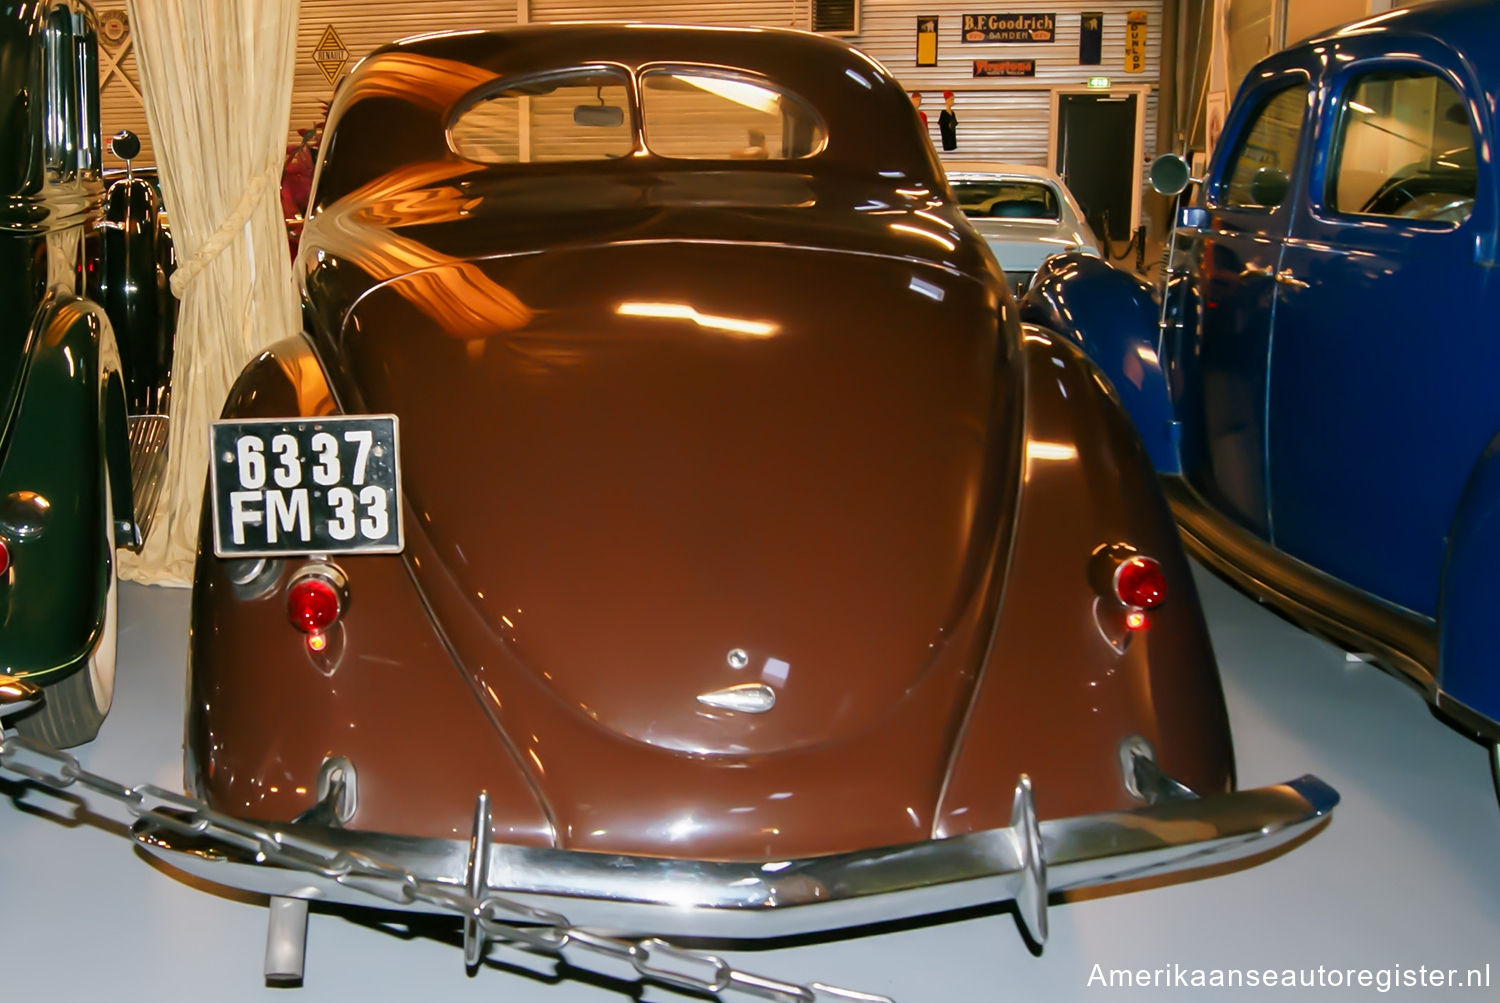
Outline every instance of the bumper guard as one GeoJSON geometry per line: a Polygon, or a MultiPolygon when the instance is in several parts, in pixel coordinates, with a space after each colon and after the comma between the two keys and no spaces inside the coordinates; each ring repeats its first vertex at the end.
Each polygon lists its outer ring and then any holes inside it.
{"type": "MultiPolygon", "coordinates": [[[[472,840],[405,837],[293,823],[265,825],[277,842],[292,846],[313,842],[477,895],[496,894],[533,908],[563,913],[574,926],[600,931],[738,939],[775,938],[912,917],[1014,899],[1023,923],[1037,943],[1045,941],[1047,893],[1194,869],[1263,853],[1289,842],[1329,817],[1340,799],[1336,791],[1310,774],[1283,784],[1211,796],[1165,801],[1138,809],[1037,821],[1028,777],[1019,778],[1009,827],[897,846],[801,859],[761,862],[723,862],[621,855],[491,843],[487,797],[481,796],[472,840]]],[[[142,849],[184,871],[213,883],[278,897],[370,905],[369,894],[337,869],[294,870],[256,862],[257,855],[203,836],[184,836],[143,818],[132,831],[142,849]]],[[[397,908],[432,910],[429,904],[414,902],[397,908]]]]}

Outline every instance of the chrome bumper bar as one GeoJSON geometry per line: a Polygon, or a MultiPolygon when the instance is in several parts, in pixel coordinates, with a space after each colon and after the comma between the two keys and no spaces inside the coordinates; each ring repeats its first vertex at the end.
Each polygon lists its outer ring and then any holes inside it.
{"type": "MultiPolygon", "coordinates": [[[[715,862],[490,844],[486,832],[471,841],[404,837],[289,823],[264,826],[280,841],[310,840],[461,889],[477,885],[470,860],[483,860],[482,892],[565,915],[573,925],[599,931],[739,939],[779,937],[907,918],[992,902],[1016,900],[1022,920],[1037,941],[1045,940],[1047,893],[1187,870],[1260,854],[1290,841],[1329,817],[1340,796],[1316,777],[1306,776],[1284,784],[1220,795],[1167,801],[1136,809],[1037,822],[1026,777],[1016,787],[1011,826],[936,840],[813,858],[762,862],[715,862]]],[[[367,892],[342,881],[338,871],[309,872],[264,865],[242,850],[200,837],[184,837],[142,820],[133,830],[141,848],[186,872],[214,883],[273,896],[371,905],[367,892]]]]}

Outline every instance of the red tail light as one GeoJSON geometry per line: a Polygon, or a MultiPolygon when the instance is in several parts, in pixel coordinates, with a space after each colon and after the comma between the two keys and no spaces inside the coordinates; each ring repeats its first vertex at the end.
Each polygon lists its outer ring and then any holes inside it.
{"type": "Polygon", "coordinates": [[[347,606],[348,596],[347,578],[338,568],[329,564],[315,563],[304,566],[295,573],[287,590],[287,609],[289,621],[298,629],[310,635],[320,635],[336,623],[347,606]]]}
{"type": "Polygon", "coordinates": [[[1151,558],[1137,554],[1121,562],[1114,575],[1114,587],[1116,595],[1124,605],[1140,609],[1151,609],[1161,605],[1166,593],[1166,579],[1158,562],[1151,558]]]}
{"type": "Polygon", "coordinates": [[[332,585],[322,579],[310,578],[294,585],[288,592],[288,616],[293,625],[307,633],[321,632],[336,621],[341,612],[338,596],[332,585]]]}

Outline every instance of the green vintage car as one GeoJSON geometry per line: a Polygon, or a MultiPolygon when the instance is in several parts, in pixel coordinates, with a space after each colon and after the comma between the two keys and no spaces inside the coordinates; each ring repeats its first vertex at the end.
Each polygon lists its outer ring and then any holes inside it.
{"type": "Polygon", "coordinates": [[[46,688],[41,705],[13,721],[19,731],[58,745],[76,745],[95,736],[112,699],[116,635],[116,547],[139,548],[144,540],[165,450],[173,312],[165,283],[171,265],[170,244],[155,191],[145,180],[129,174],[106,189],[101,170],[96,23],[92,9],[77,0],[0,4],[0,357],[0,671],[46,688]]]}

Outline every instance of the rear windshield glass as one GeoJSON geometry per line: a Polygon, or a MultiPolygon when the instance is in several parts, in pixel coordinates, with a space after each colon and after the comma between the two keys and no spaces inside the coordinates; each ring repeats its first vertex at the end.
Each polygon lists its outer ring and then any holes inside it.
{"type": "Polygon", "coordinates": [[[595,160],[623,157],[632,153],[634,141],[626,76],[617,70],[584,69],[522,80],[490,94],[460,112],[449,127],[452,149],[467,159],[493,164],[595,160]]]}
{"type": "Polygon", "coordinates": [[[1056,220],[1061,218],[1056,192],[1046,183],[1009,180],[952,180],[951,185],[965,215],[975,218],[1014,218],[1056,220]]]}
{"type": "MultiPolygon", "coordinates": [[[[637,145],[628,77],[623,70],[601,67],[555,72],[507,82],[459,111],[448,127],[451,148],[463,158],[489,164],[580,161],[616,158],[632,155],[637,145]]],[[[785,160],[813,156],[825,147],[827,135],[822,119],[805,101],[759,79],[725,70],[678,67],[649,70],[641,75],[641,129],[646,149],[659,157],[698,160],[785,160]]]]}
{"type": "Polygon", "coordinates": [[[696,159],[784,160],[811,156],[821,150],[827,137],[820,118],[804,101],[765,82],[730,72],[680,68],[647,71],[642,76],[642,119],[645,143],[650,152],[662,157],[696,159]]]}

